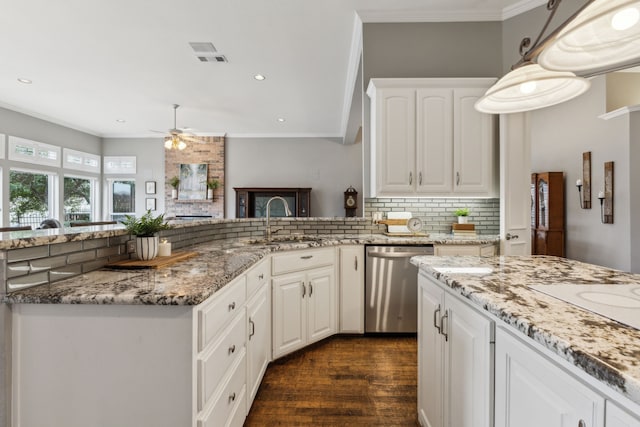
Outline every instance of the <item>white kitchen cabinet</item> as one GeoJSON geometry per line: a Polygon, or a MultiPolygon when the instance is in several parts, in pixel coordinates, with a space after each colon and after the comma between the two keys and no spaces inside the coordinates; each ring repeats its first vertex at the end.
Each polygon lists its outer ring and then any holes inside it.
{"type": "Polygon", "coordinates": [[[248,412],[258,391],[261,382],[271,358],[271,295],[269,283],[269,279],[264,274],[262,285],[250,299],[247,303],[247,385],[248,400],[247,407],[248,412]]]}
{"type": "Polygon", "coordinates": [[[592,427],[603,427],[604,423],[604,398],[566,372],[506,330],[499,328],[496,333],[495,388],[495,427],[573,427],[577,426],[592,427]]]}
{"type": "Polygon", "coordinates": [[[611,401],[607,399],[606,404],[606,408],[605,427],[640,427],[640,418],[632,415],[611,401]]]}
{"type": "Polygon", "coordinates": [[[298,251],[273,257],[272,268],[273,352],[274,359],[329,336],[337,333],[337,297],[335,275],[335,248],[323,248],[319,249],[298,251]]]}
{"type": "Polygon", "coordinates": [[[344,246],[339,248],[339,277],[340,299],[340,321],[339,329],[341,333],[364,333],[364,245],[353,246],[344,246]]]}
{"type": "Polygon", "coordinates": [[[494,322],[460,299],[447,291],[433,279],[423,274],[419,274],[418,383],[418,403],[419,421],[423,426],[436,427],[489,427],[493,425],[492,409],[493,405],[493,346],[494,322]]]}
{"type": "Polygon", "coordinates": [[[398,196],[464,196],[495,197],[497,193],[496,155],[493,117],[476,111],[473,106],[495,79],[371,79],[367,93],[371,99],[371,197],[398,196]]]}
{"type": "Polygon", "coordinates": [[[492,256],[496,254],[496,246],[493,244],[477,245],[444,244],[446,245],[434,245],[434,256],[492,256]]]}

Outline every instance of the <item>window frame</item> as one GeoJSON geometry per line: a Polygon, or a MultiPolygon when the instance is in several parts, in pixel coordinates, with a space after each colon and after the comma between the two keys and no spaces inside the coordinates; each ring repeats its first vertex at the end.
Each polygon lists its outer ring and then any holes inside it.
{"type": "Polygon", "coordinates": [[[10,135],[9,136],[8,146],[9,144],[8,160],[53,167],[60,168],[61,166],[61,147],[10,135]],[[23,153],[16,151],[19,146],[29,148],[33,150],[32,154],[23,153]],[[40,156],[39,153],[44,150],[49,153],[53,153],[55,158],[51,158],[40,156]]]}
{"type": "Polygon", "coordinates": [[[64,211],[64,179],[66,178],[85,179],[90,181],[90,185],[91,211],[91,221],[97,221],[101,220],[101,215],[100,202],[100,181],[99,177],[95,176],[82,175],[71,173],[64,173],[62,180],[62,203],[63,203],[61,215],[65,216],[66,214],[64,211]]]}
{"type": "Polygon", "coordinates": [[[135,177],[111,177],[105,179],[107,186],[107,191],[105,191],[106,205],[106,220],[114,220],[114,215],[121,216],[125,215],[129,215],[136,216],[136,181],[135,177]],[[133,182],[134,186],[133,203],[133,212],[117,212],[117,213],[113,211],[113,184],[117,181],[126,181],[133,182]]]}
{"type": "MultiPolygon", "coordinates": [[[[36,175],[47,175],[48,199],[47,197],[48,210],[45,218],[55,218],[60,220],[58,217],[60,213],[59,204],[60,194],[59,187],[59,180],[60,176],[57,172],[48,170],[36,170],[27,168],[15,167],[9,167],[9,172],[8,176],[9,180],[9,187],[11,184],[11,172],[28,173],[36,175]]],[[[9,224],[11,224],[11,209],[10,190],[7,199],[8,200],[9,224]]]]}

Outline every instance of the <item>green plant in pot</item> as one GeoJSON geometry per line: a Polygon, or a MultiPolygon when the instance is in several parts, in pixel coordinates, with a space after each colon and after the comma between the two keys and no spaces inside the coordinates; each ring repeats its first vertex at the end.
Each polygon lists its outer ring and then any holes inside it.
{"type": "Polygon", "coordinates": [[[466,224],[468,220],[468,217],[470,212],[468,208],[459,208],[454,211],[454,213],[458,218],[458,223],[462,224],[466,224]]]}
{"type": "Polygon", "coordinates": [[[177,199],[178,197],[178,189],[180,182],[180,178],[177,176],[173,176],[173,177],[169,179],[168,183],[172,188],[172,199],[177,199]]]}
{"type": "Polygon", "coordinates": [[[219,181],[216,179],[209,179],[206,184],[207,186],[207,199],[209,199],[213,200],[214,198],[214,190],[218,188],[219,186],[219,181]]]}
{"type": "Polygon", "coordinates": [[[123,223],[129,233],[136,236],[136,253],[138,258],[142,260],[150,260],[156,257],[158,253],[159,241],[157,233],[162,230],[168,229],[172,227],[164,220],[164,213],[155,217],[151,215],[151,211],[149,209],[142,217],[138,218],[126,214],[123,223]]]}

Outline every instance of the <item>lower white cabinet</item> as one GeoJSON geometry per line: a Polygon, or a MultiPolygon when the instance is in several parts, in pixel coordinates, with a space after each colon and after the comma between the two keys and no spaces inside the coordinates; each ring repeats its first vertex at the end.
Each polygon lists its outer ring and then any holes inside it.
{"type": "Polygon", "coordinates": [[[419,277],[418,342],[418,414],[421,425],[431,427],[488,427],[493,426],[492,410],[493,406],[493,346],[494,322],[469,305],[447,291],[433,279],[421,273],[419,277]]]}
{"type": "Polygon", "coordinates": [[[434,245],[434,256],[492,256],[496,254],[496,245],[492,244],[478,245],[447,244],[443,245],[434,245]]]}
{"type": "Polygon", "coordinates": [[[640,427],[640,418],[632,415],[611,401],[607,399],[606,404],[606,408],[605,427],[640,427]]]}
{"type": "Polygon", "coordinates": [[[273,358],[277,358],[334,334],[337,332],[337,302],[335,272],[335,248],[322,248],[313,250],[304,250],[273,257],[272,264],[273,358]]]}
{"type": "Polygon", "coordinates": [[[247,394],[248,392],[247,415],[256,395],[263,377],[271,358],[271,305],[269,280],[266,280],[256,293],[247,303],[247,394]]]}
{"type": "MultiPolygon", "coordinates": [[[[604,411],[605,401],[603,397],[545,358],[531,347],[499,327],[496,333],[496,354],[495,427],[603,427],[604,423],[604,411]]],[[[611,427],[616,425],[606,423],[607,427],[611,427]]]]}
{"type": "Polygon", "coordinates": [[[340,299],[340,312],[339,331],[342,333],[364,333],[364,245],[353,246],[344,246],[339,248],[339,277],[340,299]]]}

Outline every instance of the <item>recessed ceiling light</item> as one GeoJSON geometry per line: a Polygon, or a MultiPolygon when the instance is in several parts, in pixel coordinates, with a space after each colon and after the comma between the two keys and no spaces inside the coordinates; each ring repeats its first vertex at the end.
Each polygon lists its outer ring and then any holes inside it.
{"type": "Polygon", "coordinates": [[[265,76],[260,74],[256,74],[254,77],[255,80],[262,81],[266,79],[266,77],[265,76]]]}
{"type": "Polygon", "coordinates": [[[116,122],[120,123],[124,123],[127,121],[124,119],[116,119],[116,122]]]}
{"type": "Polygon", "coordinates": [[[286,120],[285,118],[281,117],[276,119],[278,120],[277,121],[281,123],[285,122],[286,120]]]}
{"type": "Polygon", "coordinates": [[[24,78],[19,78],[17,79],[20,83],[27,84],[32,84],[32,80],[24,78]]]}

